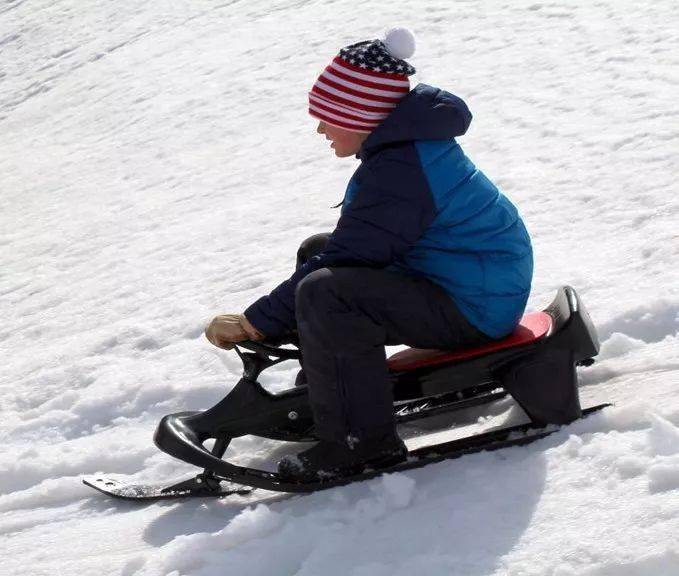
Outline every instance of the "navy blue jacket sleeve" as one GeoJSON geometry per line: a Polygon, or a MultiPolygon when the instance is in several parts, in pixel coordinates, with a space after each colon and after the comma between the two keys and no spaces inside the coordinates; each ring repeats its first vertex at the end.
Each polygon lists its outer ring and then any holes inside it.
{"type": "Polygon", "coordinates": [[[410,143],[396,151],[385,151],[367,165],[360,166],[355,175],[358,186],[355,196],[345,207],[324,251],[310,260],[268,295],[261,298],[246,309],[244,314],[252,324],[268,337],[274,339],[295,327],[295,288],[302,278],[314,270],[326,267],[353,266],[379,268],[385,267],[407,252],[410,247],[424,232],[435,216],[434,200],[424,175],[414,146],[410,143]]]}

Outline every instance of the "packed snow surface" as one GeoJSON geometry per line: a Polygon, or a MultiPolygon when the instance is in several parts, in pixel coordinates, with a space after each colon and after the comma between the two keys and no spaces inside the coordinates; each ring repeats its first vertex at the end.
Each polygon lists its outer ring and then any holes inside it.
{"type": "MultiPolygon", "coordinates": [[[[381,2],[264,0],[167,2],[47,0],[6,0],[0,4],[0,572],[4,576],[78,575],[171,576],[257,575],[666,576],[679,574],[679,187],[677,183],[679,148],[679,11],[674,1],[518,2],[381,2]],[[168,412],[212,406],[239,379],[241,365],[235,354],[210,347],[202,328],[217,313],[238,312],[291,273],[298,244],[309,235],[334,227],[337,203],[358,160],[336,158],[306,111],[307,90],[341,46],[378,36],[393,26],[409,26],[417,35],[416,80],[448,89],[466,99],[475,117],[461,144],[470,157],[517,204],[533,237],[537,267],[529,309],[542,309],[564,283],[577,288],[598,328],[603,345],[598,364],[580,371],[582,404],[613,402],[615,406],[527,447],[482,454],[303,497],[262,492],[221,500],[172,501],[143,505],[112,500],[81,485],[80,476],[103,471],[123,480],[177,480],[195,470],[159,452],[150,440],[158,419],[168,412]]],[[[454,432],[408,436],[412,446],[449,434],[468,434],[525,418],[511,400],[461,414],[454,432]]],[[[236,461],[270,468],[291,446],[245,436],[229,452],[236,461]]],[[[297,368],[285,363],[271,370],[264,382],[274,391],[289,386],[297,368]]]]}

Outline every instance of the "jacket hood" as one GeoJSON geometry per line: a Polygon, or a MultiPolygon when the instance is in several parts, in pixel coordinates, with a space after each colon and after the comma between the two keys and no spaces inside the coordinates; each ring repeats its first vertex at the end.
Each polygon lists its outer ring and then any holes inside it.
{"type": "Polygon", "coordinates": [[[379,148],[392,143],[420,140],[436,140],[449,139],[465,134],[472,119],[472,114],[462,99],[447,91],[424,84],[419,84],[408,93],[381,124],[372,131],[363,143],[356,157],[362,159],[368,156],[379,148]]]}

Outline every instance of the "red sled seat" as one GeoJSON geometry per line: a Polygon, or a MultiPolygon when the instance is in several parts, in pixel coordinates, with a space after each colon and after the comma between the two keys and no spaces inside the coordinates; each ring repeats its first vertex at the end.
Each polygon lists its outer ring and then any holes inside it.
{"type": "Polygon", "coordinates": [[[388,360],[395,402],[418,395],[424,398],[436,397],[452,393],[465,395],[465,390],[478,391],[479,387],[501,388],[512,396],[533,422],[561,424],[572,421],[581,415],[578,393],[577,367],[590,365],[599,351],[599,342],[595,327],[575,290],[568,285],[559,288],[553,302],[542,311],[526,314],[510,337],[484,345],[454,350],[436,350],[406,349],[391,356],[388,360]]]}
{"type": "Polygon", "coordinates": [[[388,358],[388,366],[391,372],[401,372],[464,360],[486,355],[496,351],[519,346],[534,342],[547,335],[552,327],[553,319],[545,310],[525,315],[513,333],[506,338],[480,346],[451,351],[411,348],[395,353],[388,358]]]}

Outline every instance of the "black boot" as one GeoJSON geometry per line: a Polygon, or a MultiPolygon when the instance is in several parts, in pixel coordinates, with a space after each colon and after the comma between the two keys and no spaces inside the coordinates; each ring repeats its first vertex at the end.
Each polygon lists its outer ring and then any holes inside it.
{"type": "Polygon", "coordinates": [[[405,460],[408,452],[406,446],[393,430],[383,434],[363,439],[349,438],[343,443],[321,440],[312,447],[294,456],[285,456],[278,464],[278,472],[282,480],[290,482],[319,482],[333,477],[359,474],[368,469],[378,470],[389,467],[405,460]]]}

